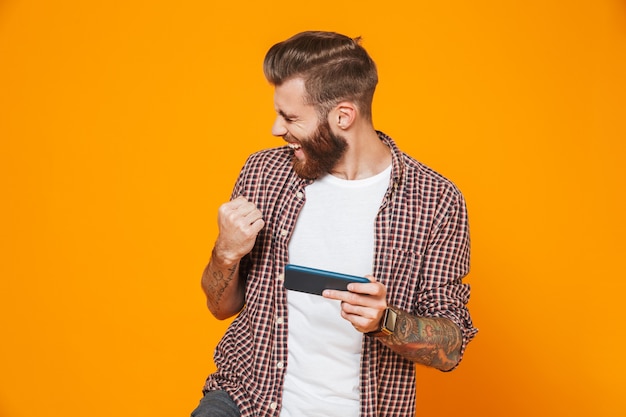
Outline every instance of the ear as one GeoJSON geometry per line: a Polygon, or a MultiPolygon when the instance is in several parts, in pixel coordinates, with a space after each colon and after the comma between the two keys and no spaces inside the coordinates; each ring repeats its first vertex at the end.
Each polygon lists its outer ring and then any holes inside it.
{"type": "Polygon", "coordinates": [[[339,103],[329,115],[330,120],[329,121],[331,125],[335,125],[341,130],[346,130],[350,128],[354,123],[356,119],[358,112],[357,107],[351,102],[345,101],[339,103]]]}

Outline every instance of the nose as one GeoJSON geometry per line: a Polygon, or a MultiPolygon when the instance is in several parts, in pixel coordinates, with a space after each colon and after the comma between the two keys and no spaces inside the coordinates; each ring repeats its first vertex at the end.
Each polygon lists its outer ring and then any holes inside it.
{"type": "Polygon", "coordinates": [[[277,116],[273,124],[271,131],[272,135],[279,137],[281,137],[287,134],[287,131],[282,120],[281,116],[277,116]]]}

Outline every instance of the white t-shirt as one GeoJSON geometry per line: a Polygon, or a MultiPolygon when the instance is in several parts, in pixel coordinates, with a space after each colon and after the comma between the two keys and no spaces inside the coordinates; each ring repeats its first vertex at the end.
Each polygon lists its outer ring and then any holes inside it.
{"type": "MultiPolygon", "coordinates": [[[[358,417],[360,409],[360,364],[362,335],[340,316],[340,302],[318,296],[292,291],[288,291],[288,318],[289,322],[288,359],[283,392],[283,406],[280,417],[358,417]]],[[[306,202],[298,218],[289,247],[289,263],[360,276],[371,274],[374,245],[374,222],[389,182],[391,170],[391,165],[386,170],[372,177],[361,180],[343,180],[328,174],[306,188],[306,202]]]]}

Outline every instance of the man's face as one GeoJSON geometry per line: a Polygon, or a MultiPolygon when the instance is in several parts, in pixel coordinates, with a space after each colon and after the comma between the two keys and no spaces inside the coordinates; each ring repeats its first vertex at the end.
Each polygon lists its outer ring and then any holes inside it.
{"type": "Polygon", "coordinates": [[[302,178],[315,179],[331,171],[344,154],[347,147],[345,139],[333,133],[327,120],[320,120],[314,106],[305,103],[305,92],[303,80],[295,78],[276,87],[274,98],[276,109],[278,115],[271,132],[276,136],[282,137],[294,151],[293,163],[295,172],[302,178]]]}

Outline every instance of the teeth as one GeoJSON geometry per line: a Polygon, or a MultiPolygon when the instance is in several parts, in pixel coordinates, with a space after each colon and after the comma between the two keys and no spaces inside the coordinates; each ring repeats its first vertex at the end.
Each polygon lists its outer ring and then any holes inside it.
{"type": "Polygon", "coordinates": [[[293,143],[289,143],[288,145],[291,149],[296,150],[300,149],[302,147],[298,144],[293,143]]]}

